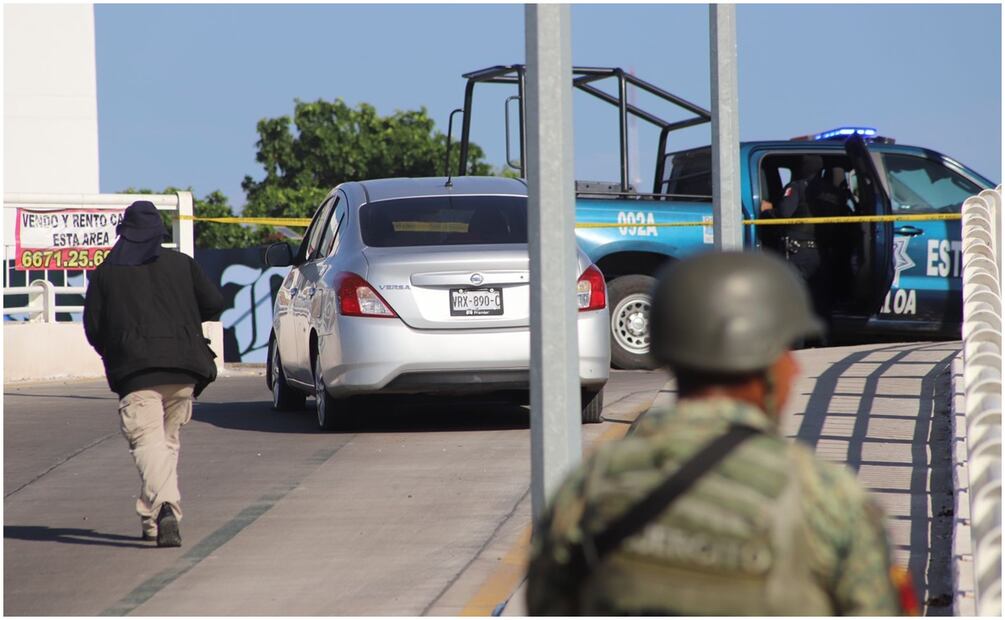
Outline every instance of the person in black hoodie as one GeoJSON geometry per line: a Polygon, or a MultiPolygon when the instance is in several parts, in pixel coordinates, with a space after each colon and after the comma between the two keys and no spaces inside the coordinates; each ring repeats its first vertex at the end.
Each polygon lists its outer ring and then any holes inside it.
{"type": "Polygon", "coordinates": [[[216,376],[215,356],[203,335],[201,322],[216,319],[225,307],[222,294],[190,256],[160,247],[167,233],[156,207],[149,201],[136,201],[126,209],[116,232],[120,236],[104,262],[91,274],[85,300],[84,325],[87,340],[102,358],[109,387],[118,394],[121,430],[128,441],[141,478],[141,489],[136,504],[144,540],[155,540],[160,547],[181,546],[179,523],[182,515],[177,475],[180,428],[192,418],[192,402],[216,376]]]}

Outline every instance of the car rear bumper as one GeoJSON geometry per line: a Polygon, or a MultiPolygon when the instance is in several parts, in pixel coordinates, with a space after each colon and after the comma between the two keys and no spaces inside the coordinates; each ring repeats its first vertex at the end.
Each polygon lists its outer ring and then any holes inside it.
{"type": "Polygon", "coordinates": [[[406,394],[424,392],[451,393],[479,393],[488,390],[526,390],[529,384],[529,370],[489,370],[487,371],[431,371],[409,372],[399,375],[381,389],[381,393],[406,394]]]}
{"type": "MultiPolygon", "coordinates": [[[[350,317],[338,316],[337,333],[319,338],[319,356],[326,385],[333,396],[380,392],[395,393],[486,392],[529,388],[530,328],[514,328],[463,330],[445,330],[413,329],[397,319],[350,317]]],[[[602,387],[608,379],[610,362],[609,315],[606,310],[577,314],[580,385],[592,388],[602,387]]]]}

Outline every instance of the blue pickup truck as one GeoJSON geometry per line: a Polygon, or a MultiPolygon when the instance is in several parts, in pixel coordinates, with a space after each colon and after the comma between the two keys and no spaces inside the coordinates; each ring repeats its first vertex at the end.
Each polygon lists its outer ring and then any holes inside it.
{"type": "MultiPolygon", "coordinates": [[[[653,277],[665,262],[709,249],[713,243],[712,226],[666,227],[657,224],[712,221],[711,147],[667,153],[668,136],[674,131],[711,121],[710,112],[617,68],[573,67],[573,87],[619,108],[621,165],[620,182],[576,182],[576,223],[617,224],[609,228],[577,227],[578,243],[605,274],[609,292],[612,364],[622,369],[650,368],[648,314],[653,277]],[[628,115],[658,126],[660,133],[653,185],[648,193],[629,185],[628,115]],[[627,100],[628,85],[645,91],[687,113],[686,119],[669,122],[627,100]],[[597,85],[605,78],[618,82],[613,95],[597,85]]],[[[844,259],[834,271],[834,308],[831,322],[834,339],[955,337],[959,334],[962,306],[960,221],[956,220],[917,221],[840,224],[844,259]]],[[[826,176],[849,192],[848,212],[855,215],[908,215],[958,213],[965,198],[995,186],[991,181],[949,157],[926,148],[901,145],[869,128],[851,127],[785,140],[749,142],[740,144],[741,190],[743,219],[758,219],[762,201],[778,204],[784,188],[805,155],[820,155],[826,176]]],[[[507,65],[464,74],[467,78],[458,174],[465,174],[475,85],[488,83],[508,84],[518,92],[507,100],[507,163],[524,176],[522,155],[511,160],[509,112],[515,108],[519,121],[513,124],[521,155],[525,141],[524,65],[507,65]]],[[[743,230],[745,247],[776,248],[780,226],[747,226],[743,230]]]]}

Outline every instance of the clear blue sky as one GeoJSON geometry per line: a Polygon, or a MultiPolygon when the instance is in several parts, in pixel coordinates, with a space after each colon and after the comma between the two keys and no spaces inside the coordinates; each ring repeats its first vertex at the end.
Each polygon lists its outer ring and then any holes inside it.
{"type": "MultiPolygon", "coordinates": [[[[101,190],[109,193],[132,187],[192,186],[198,196],[221,189],[237,208],[245,203],[240,183],[245,174],[259,179],[263,173],[255,160],[256,121],[293,112],[294,99],[342,98],[352,105],[369,101],[383,114],[425,106],[445,133],[449,111],[463,104],[463,72],[498,64],[524,62],[523,5],[95,5],[101,190]]],[[[993,5],[742,5],[737,8],[740,126],[742,140],[786,138],[846,124],[868,124],[901,143],[921,145],[946,153],[995,181],[1001,181],[1001,6],[993,5]]],[[[618,66],[700,105],[710,105],[707,5],[574,5],[573,10],[573,62],[579,65],[618,66]]],[[[580,93],[574,98],[577,179],[617,180],[617,130],[615,110],[580,93]]],[[[503,87],[489,87],[477,98],[472,139],[484,147],[493,165],[503,165],[503,87]]],[[[656,132],[639,125],[642,187],[651,183],[656,132]]],[[[670,150],[709,143],[708,125],[675,139],[670,150]]]]}

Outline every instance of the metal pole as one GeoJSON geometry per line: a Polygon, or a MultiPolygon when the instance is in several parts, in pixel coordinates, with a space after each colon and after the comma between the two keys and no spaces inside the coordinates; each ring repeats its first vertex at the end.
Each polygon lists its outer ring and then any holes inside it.
{"type": "Polygon", "coordinates": [[[474,83],[472,80],[468,80],[465,89],[464,109],[462,121],[462,130],[461,145],[459,155],[458,177],[466,175],[467,168],[468,150],[470,135],[470,119],[472,111],[472,106],[474,83]]]}
{"type": "Polygon", "coordinates": [[[173,229],[174,242],[179,251],[191,257],[194,257],[194,222],[189,218],[194,215],[193,197],[191,193],[186,191],[177,192],[178,200],[178,216],[187,216],[186,219],[179,217],[175,219],[173,229]]]}
{"type": "Polygon", "coordinates": [[[523,69],[518,72],[518,84],[519,108],[520,117],[519,121],[520,133],[520,174],[522,178],[527,178],[527,163],[526,159],[527,139],[526,106],[526,74],[523,69]]]}
{"type": "Polygon", "coordinates": [[[527,72],[527,164],[531,290],[531,469],[532,511],[536,522],[567,473],[581,458],[581,422],[578,368],[577,311],[575,304],[576,262],[573,157],[571,23],[569,6],[556,4],[528,4],[525,8],[525,25],[527,72]]]}
{"type": "Polygon", "coordinates": [[[619,92],[618,102],[619,106],[619,143],[621,158],[621,191],[627,193],[629,189],[630,177],[629,179],[628,146],[628,124],[627,101],[627,90],[626,81],[623,72],[619,69],[617,73],[619,92]]]}
{"type": "MultiPolygon", "coordinates": [[[[642,192],[642,180],[640,175],[639,158],[640,147],[639,149],[638,117],[634,114],[628,118],[629,128],[629,171],[631,175],[631,186],[633,186],[636,192],[642,192]]],[[[636,103],[636,99],[637,89],[633,87],[628,92],[628,104],[629,108],[634,107],[636,103]]],[[[629,68],[629,75],[634,76],[634,68],[629,68]]]]}
{"type": "Polygon", "coordinates": [[[741,250],[743,246],[742,213],[740,195],[739,142],[736,58],[735,17],[735,4],[710,4],[709,11],[712,128],[713,225],[714,243],[717,250],[741,250]]]}

